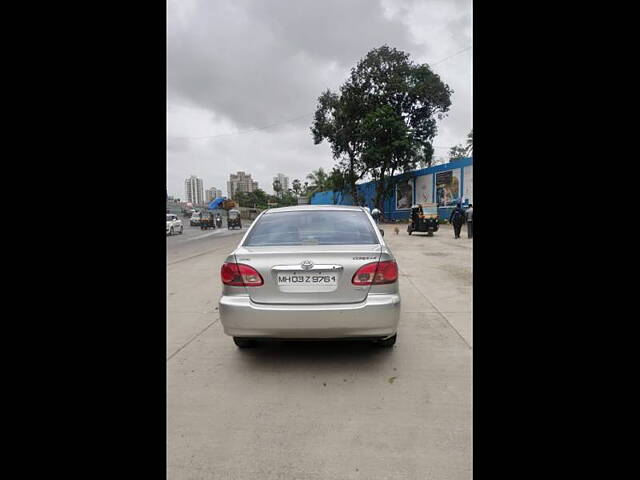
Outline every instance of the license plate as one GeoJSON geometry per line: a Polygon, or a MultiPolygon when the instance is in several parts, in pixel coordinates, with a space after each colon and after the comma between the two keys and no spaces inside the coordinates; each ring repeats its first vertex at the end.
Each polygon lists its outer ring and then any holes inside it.
{"type": "Polygon", "coordinates": [[[333,287],[337,286],[337,275],[334,273],[277,273],[277,282],[279,286],[288,287],[294,287],[299,286],[303,287],[316,286],[322,286],[333,287]]]}

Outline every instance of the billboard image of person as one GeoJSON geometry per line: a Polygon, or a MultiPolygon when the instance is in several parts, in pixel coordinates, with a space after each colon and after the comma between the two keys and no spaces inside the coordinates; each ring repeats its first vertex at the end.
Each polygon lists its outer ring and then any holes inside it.
{"type": "Polygon", "coordinates": [[[428,175],[423,175],[416,178],[416,203],[419,204],[431,203],[435,201],[432,199],[433,187],[433,173],[428,175]]]}
{"type": "Polygon", "coordinates": [[[412,204],[413,198],[413,182],[414,181],[410,180],[406,182],[401,182],[396,184],[396,210],[406,209],[410,209],[412,204]]]}
{"type": "Polygon", "coordinates": [[[460,169],[452,170],[436,173],[436,200],[439,206],[443,206],[455,204],[460,198],[460,169]]]}

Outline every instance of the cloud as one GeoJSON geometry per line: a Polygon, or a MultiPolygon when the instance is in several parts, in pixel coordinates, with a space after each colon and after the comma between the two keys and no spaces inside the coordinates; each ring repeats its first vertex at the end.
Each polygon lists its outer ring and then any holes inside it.
{"type": "MultiPolygon", "coordinates": [[[[252,174],[264,190],[271,191],[271,179],[279,171],[293,178],[301,178],[320,165],[329,170],[333,163],[328,145],[315,146],[308,131],[317,97],[326,88],[336,89],[347,77],[351,68],[371,49],[386,44],[408,52],[416,62],[435,61],[471,45],[471,2],[343,0],[237,0],[233,2],[213,0],[169,0],[167,6],[167,179],[169,192],[182,197],[183,179],[192,174],[203,177],[206,187],[214,186],[225,190],[229,173],[244,169],[252,174]],[[211,139],[177,138],[217,136],[211,139]]],[[[450,116],[441,123],[437,144],[463,141],[471,125],[470,51],[435,67],[441,78],[455,90],[450,116]]]]}

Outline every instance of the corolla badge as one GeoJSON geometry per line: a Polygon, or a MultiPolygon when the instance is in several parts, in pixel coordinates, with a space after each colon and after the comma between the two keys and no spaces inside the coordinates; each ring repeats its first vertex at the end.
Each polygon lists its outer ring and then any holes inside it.
{"type": "Polygon", "coordinates": [[[301,266],[303,270],[309,270],[313,268],[314,264],[311,260],[303,260],[305,261],[301,262],[301,266]]]}

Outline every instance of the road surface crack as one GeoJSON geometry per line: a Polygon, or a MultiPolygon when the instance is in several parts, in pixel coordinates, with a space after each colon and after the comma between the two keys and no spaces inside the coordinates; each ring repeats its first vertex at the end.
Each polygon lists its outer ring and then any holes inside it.
{"type": "Polygon", "coordinates": [[[167,362],[170,360],[181,351],[189,345],[200,336],[208,329],[213,325],[219,321],[219,317],[217,319],[210,323],[198,333],[195,335],[173,353],[167,358],[167,362]]]}

